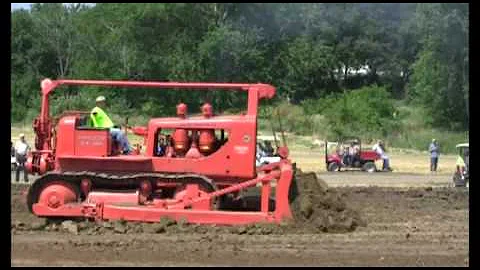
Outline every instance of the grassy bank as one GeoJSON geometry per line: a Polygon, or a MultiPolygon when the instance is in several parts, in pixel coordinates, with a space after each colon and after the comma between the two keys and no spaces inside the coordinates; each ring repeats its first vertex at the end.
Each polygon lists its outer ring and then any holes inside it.
{"type": "MultiPolygon", "coordinates": [[[[324,149],[321,141],[310,136],[295,135],[291,133],[285,133],[286,142],[290,150],[292,160],[297,163],[298,167],[305,171],[309,171],[322,172],[326,171],[324,160],[324,149]]],[[[394,173],[410,173],[429,174],[429,161],[428,152],[424,150],[420,151],[413,149],[392,147],[388,149],[394,173]]],[[[455,155],[451,154],[442,154],[439,161],[438,174],[451,174],[455,165],[455,155]]],[[[30,145],[33,146],[34,140],[34,134],[30,125],[17,125],[11,127],[12,141],[16,141],[20,133],[24,133],[30,145]]],[[[142,142],[142,138],[131,134],[127,137],[132,144],[142,142]]],[[[265,135],[269,136],[273,133],[267,130],[258,132],[261,135],[265,135]]],[[[281,141],[281,136],[278,132],[277,139],[281,141]]],[[[378,161],[376,166],[381,167],[381,161],[378,161]]],[[[364,147],[369,148],[372,144],[365,144],[364,147]]]]}
{"type": "MultiPolygon", "coordinates": [[[[456,150],[455,145],[461,143],[468,142],[468,132],[456,131],[449,131],[432,128],[426,115],[422,108],[408,105],[401,101],[395,101],[394,104],[396,112],[395,118],[398,124],[396,128],[392,130],[385,135],[367,131],[359,133],[351,132],[351,135],[360,137],[362,141],[372,145],[377,139],[381,139],[386,142],[387,148],[410,149],[418,151],[426,151],[430,142],[434,138],[438,141],[442,153],[455,154],[456,150]]],[[[328,116],[320,114],[307,114],[301,106],[292,105],[288,105],[289,114],[281,118],[283,129],[290,133],[309,137],[311,140],[300,137],[296,137],[295,143],[303,144],[308,148],[314,140],[318,140],[322,141],[327,139],[335,142],[336,138],[331,133],[329,129],[328,116]]],[[[269,113],[264,113],[259,120],[259,129],[271,133],[272,127],[272,123],[278,131],[279,120],[276,114],[269,113]]],[[[348,130],[348,127],[342,126],[341,128],[348,130]]],[[[267,112],[273,110],[266,108],[267,112]]]]}

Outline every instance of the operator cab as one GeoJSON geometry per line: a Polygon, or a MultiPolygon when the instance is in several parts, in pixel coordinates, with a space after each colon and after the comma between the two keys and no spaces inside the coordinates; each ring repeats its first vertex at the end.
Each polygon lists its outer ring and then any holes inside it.
{"type": "Polygon", "coordinates": [[[121,154],[120,146],[112,138],[109,128],[100,128],[92,127],[89,112],[69,111],[71,112],[64,112],[59,119],[58,124],[56,128],[58,135],[56,143],[56,150],[58,154],[85,156],[116,156],[121,154]]]}
{"type": "Polygon", "coordinates": [[[463,173],[465,170],[468,174],[469,168],[469,143],[465,143],[461,144],[458,144],[456,147],[458,152],[457,161],[457,171],[461,173],[463,173]]]}
{"type": "Polygon", "coordinates": [[[81,112],[76,123],[76,130],[89,131],[94,131],[91,133],[94,133],[100,131],[108,131],[109,141],[109,147],[108,156],[113,156],[122,155],[121,147],[120,146],[118,142],[113,139],[109,128],[106,128],[94,127],[90,116],[90,112],[81,112]]]}

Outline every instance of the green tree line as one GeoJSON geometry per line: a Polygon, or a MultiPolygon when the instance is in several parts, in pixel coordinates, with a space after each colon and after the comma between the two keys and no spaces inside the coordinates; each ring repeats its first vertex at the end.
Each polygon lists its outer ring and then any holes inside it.
{"type": "MultiPolygon", "coordinates": [[[[324,108],[342,123],[359,122],[355,108],[365,110],[369,118],[365,123],[373,125],[379,121],[374,116],[392,119],[385,116],[395,111],[390,103],[383,104],[379,99],[401,99],[426,108],[428,125],[449,129],[468,129],[468,79],[469,69],[468,54],[468,4],[399,4],[307,3],[303,4],[281,3],[163,3],[129,4],[98,3],[94,5],[49,3],[51,4],[33,4],[29,10],[16,10],[11,13],[12,24],[11,39],[11,121],[16,122],[35,117],[40,109],[40,81],[44,78],[143,80],[149,81],[262,82],[277,86],[277,95],[272,104],[287,103],[297,105],[308,104],[305,110],[319,111],[324,108]],[[341,110],[322,105],[330,98],[341,110]],[[368,106],[356,106],[354,101],[371,100],[368,106]],[[364,94],[354,94],[356,90],[367,87],[364,94]]],[[[96,95],[100,93],[109,99],[114,113],[144,115],[151,117],[174,113],[176,103],[182,101],[197,109],[203,101],[212,102],[215,109],[220,111],[242,109],[245,105],[245,96],[228,92],[205,92],[132,90],[91,87],[90,91],[80,91],[74,87],[53,93],[52,109],[55,114],[67,109],[90,109],[96,95]]],[[[389,120],[377,127],[384,132],[395,127],[389,120]]]]}

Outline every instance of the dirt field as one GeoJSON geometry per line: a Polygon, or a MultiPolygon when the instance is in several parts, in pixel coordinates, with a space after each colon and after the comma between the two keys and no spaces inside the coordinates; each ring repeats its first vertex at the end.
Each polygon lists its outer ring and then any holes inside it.
{"type": "Polygon", "coordinates": [[[348,207],[361,214],[365,224],[350,232],[336,233],[314,232],[303,229],[255,227],[230,228],[205,226],[177,225],[152,228],[114,223],[104,223],[95,227],[81,222],[73,231],[61,224],[46,224],[44,220],[36,218],[28,213],[21,195],[24,185],[14,185],[12,189],[12,266],[54,265],[63,266],[77,265],[128,266],[193,266],[232,265],[315,266],[469,266],[469,218],[468,189],[458,189],[429,185],[430,181],[436,183],[449,182],[441,178],[430,180],[426,176],[404,175],[393,180],[392,174],[379,174],[374,176],[363,174],[347,173],[345,174],[320,174],[330,186],[329,190],[346,203],[348,207]],[[341,181],[368,181],[385,185],[394,181],[397,188],[387,187],[333,187],[341,181]],[[425,187],[406,188],[411,182],[422,182],[425,187]],[[62,226],[70,231],[65,231],[62,226]]]}
{"type": "MultiPolygon", "coordinates": [[[[388,153],[390,160],[390,164],[395,173],[401,173],[430,175],[430,162],[428,153],[404,149],[392,149],[392,151],[388,153]]],[[[319,173],[327,173],[324,156],[324,152],[319,148],[312,149],[298,148],[296,149],[292,149],[290,153],[291,158],[305,171],[313,171],[319,173]]],[[[448,154],[441,154],[438,165],[437,171],[437,175],[452,175],[455,169],[456,155],[448,154]]],[[[382,161],[380,160],[375,162],[378,169],[382,169],[382,161]]]]}
{"type": "Polygon", "coordinates": [[[429,174],[420,174],[404,173],[388,172],[368,173],[357,171],[337,172],[333,173],[327,172],[321,173],[317,173],[318,177],[325,180],[330,187],[365,187],[372,186],[398,188],[408,188],[413,187],[417,188],[424,187],[422,188],[431,187],[449,187],[453,185],[452,176],[451,174],[439,174],[435,173],[429,174]]]}

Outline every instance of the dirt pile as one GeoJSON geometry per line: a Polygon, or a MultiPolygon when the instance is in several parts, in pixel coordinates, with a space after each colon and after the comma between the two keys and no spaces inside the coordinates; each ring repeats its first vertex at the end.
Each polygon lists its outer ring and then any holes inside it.
{"type": "Polygon", "coordinates": [[[349,208],[345,201],[344,196],[333,189],[329,189],[327,184],[321,179],[318,179],[314,172],[304,173],[298,169],[292,185],[290,198],[292,214],[294,215],[295,221],[294,227],[311,232],[347,232],[355,230],[359,226],[366,226],[365,220],[360,216],[359,212],[349,208]]]}

